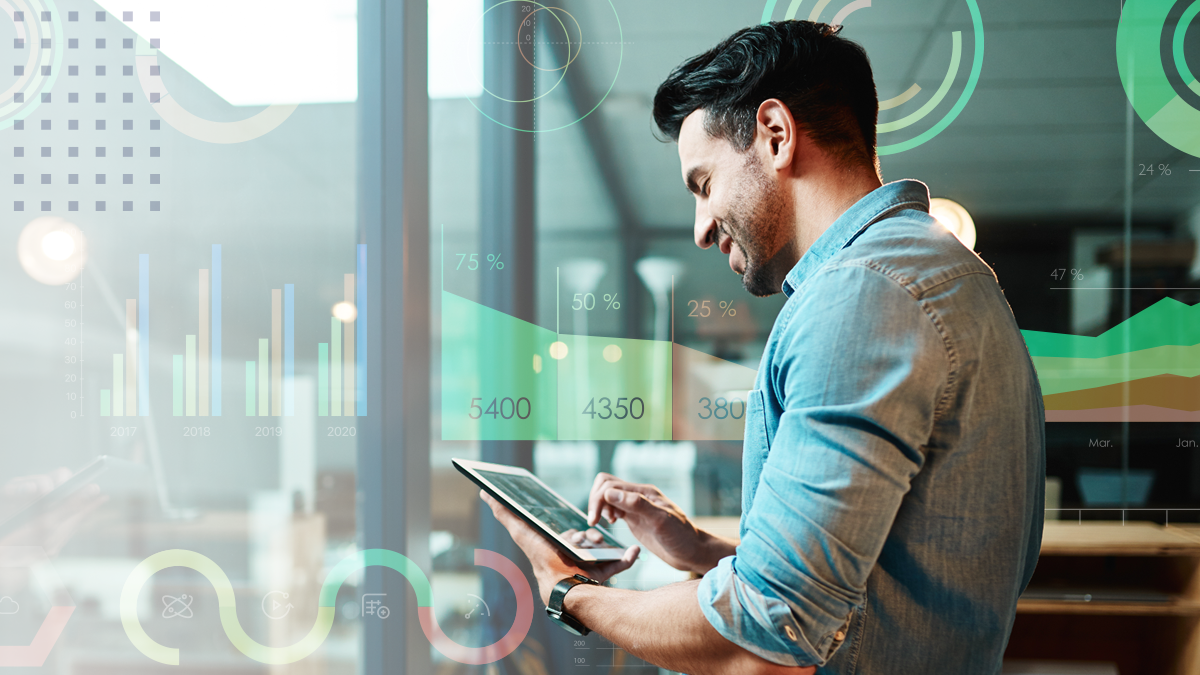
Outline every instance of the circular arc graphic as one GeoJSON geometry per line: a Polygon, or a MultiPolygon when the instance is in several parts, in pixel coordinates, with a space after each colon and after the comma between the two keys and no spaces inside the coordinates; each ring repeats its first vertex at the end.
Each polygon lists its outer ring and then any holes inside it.
{"type": "MultiPolygon", "coordinates": [[[[975,43],[971,69],[965,87],[952,107],[941,119],[924,132],[906,141],[877,146],[877,154],[881,156],[895,154],[915,148],[934,138],[948,127],[964,109],[976,87],[982,70],[984,50],[984,33],[981,15],[977,0],[965,0],[971,16],[975,43]]],[[[941,103],[952,87],[961,63],[962,41],[961,32],[955,30],[952,34],[952,49],[950,65],[941,85],[930,100],[915,112],[899,120],[877,125],[877,133],[882,134],[908,127],[932,113],[941,103]]],[[[915,84],[903,93],[880,103],[880,110],[895,108],[914,98],[921,89],[915,84]]],[[[836,14],[833,23],[840,23],[854,11],[871,6],[870,0],[855,0],[844,7],[836,14]]],[[[766,0],[761,17],[761,23],[769,23],[779,0],[766,0]]],[[[832,0],[819,0],[807,19],[816,22],[832,0]]],[[[791,0],[785,13],[784,20],[795,19],[804,0],[791,0]]]]}
{"type": "MultiPolygon", "coordinates": [[[[466,99],[479,113],[489,120],[503,127],[514,131],[530,133],[546,133],[561,130],[578,123],[596,111],[612,91],[616,83],[623,60],[624,37],[619,17],[611,0],[607,0],[609,6],[613,13],[618,32],[618,56],[616,70],[608,87],[595,105],[572,121],[552,128],[544,129],[528,129],[512,126],[498,120],[486,112],[471,98],[466,99]]],[[[523,2],[535,5],[540,8],[551,10],[551,14],[557,17],[553,10],[566,11],[559,8],[548,7],[533,0],[501,0],[487,10],[484,14],[502,5],[514,2],[523,2]]],[[[567,66],[575,60],[570,58],[570,45],[568,41],[568,55],[567,66]]],[[[502,101],[507,100],[491,94],[485,88],[484,92],[502,101]]],[[[566,67],[562,67],[564,77],[560,77],[559,83],[565,78],[566,67]]],[[[519,103],[531,102],[537,98],[526,101],[515,101],[519,103]]],[[[561,19],[557,19],[561,25],[561,19]]],[[[564,25],[563,30],[567,33],[564,25]]],[[[548,91],[541,96],[547,95],[548,91]]]]}
{"type": "Polygon", "coordinates": [[[1187,100],[1191,95],[1200,96],[1200,88],[1186,63],[1183,52],[1184,36],[1189,25],[1200,12],[1200,0],[1193,0],[1183,11],[1173,29],[1168,24],[1175,11],[1189,0],[1127,0],[1123,8],[1117,32],[1116,49],[1118,72],[1128,100],[1140,119],[1162,140],[1183,152],[1200,157],[1200,110],[1187,100]],[[1173,80],[1181,81],[1185,89],[1177,90],[1173,80]],[[1168,62],[1176,69],[1174,73],[1167,72],[1168,62]],[[1172,57],[1164,59],[1164,51],[1172,57]]]}
{"type": "Polygon", "coordinates": [[[268,106],[251,117],[233,122],[217,122],[199,117],[184,108],[169,93],[160,76],[151,74],[152,70],[158,70],[158,49],[154,48],[142,37],[138,35],[135,56],[135,66],[140,86],[156,112],[165,121],[181,133],[201,141],[220,144],[229,144],[245,142],[262,136],[276,128],[292,114],[298,106],[294,104],[277,104],[268,106]]]}
{"type": "Polygon", "coordinates": [[[170,567],[185,567],[202,573],[217,592],[221,625],[233,645],[251,659],[269,665],[283,665],[293,663],[307,657],[323,644],[333,625],[337,592],[351,574],[366,567],[376,566],[387,567],[402,574],[413,585],[418,605],[418,617],[425,636],[436,649],[448,658],[465,664],[480,665],[494,662],[512,653],[524,639],[531,625],[534,609],[532,591],[528,582],[517,566],[504,556],[488,550],[475,549],[474,564],[496,570],[512,585],[517,601],[517,610],[513,625],[499,641],[486,647],[465,647],[454,642],[439,627],[433,611],[431,586],[423,571],[407,557],[387,549],[368,549],[342,560],[328,574],[319,594],[317,618],[311,631],[298,642],[286,647],[271,647],[260,644],[245,632],[237,617],[234,589],[228,577],[214,561],[197,552],[175,549],[152,555],[137,565],[128,577],[121,594],[120,613],[122,624],[132,644],[147,657],[167,665],[179,665],[179,649],[163,646],[150,638],[140,623],[137,610],[138,597],[145,584],[155,573],[170,567]]]}
{"type": "Polygon", "coordinates": [[[24,39],[30,50],[21,75],[15,84],[0,93],[0,129],[12,126],[14,121],[26,119],[41,103],[43,94],[50,92],[57,78],[62,59],[62,25],[57,8],[51,0],[45,0],[44,6],[37,0],[14,0],[15,8],[5,0],[0,0],[0,4],[13,22],[17,39],[24,39]],[[42,12],[50,12],[50,21],[41,21],[42,12]],[[23,21],[15,21],[16,12],[23,12],[23,21]],[[50,39],[49,48],[42,48],[42,39],[50,39]],[[44,68],[48,68],[48,74],[44,74],[44,68]],[[23,100],[17,100],[18,94],[23,100]]]}

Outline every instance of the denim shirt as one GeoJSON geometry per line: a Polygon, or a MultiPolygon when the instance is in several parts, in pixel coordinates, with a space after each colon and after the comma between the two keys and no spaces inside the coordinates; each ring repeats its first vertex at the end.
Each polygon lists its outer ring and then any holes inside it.
{"type": "Polygon", "coordinates": [[[1032,573],[1039,553],[1044,515],[1044,414],[1040,389],[1028,351],[992,270],[928,214],[928,188],[918,181],[897,181],[874,190],[839,217],[788,274],[782,290],[789,296],[773,327],[747,407],[743,465],[743,511],[738,548],[702,579],[697,595],[706,618],[727,639],[772,662],[790,666],[820,666],[817,673],[910,675],[989,675],[998,673],[1019,598],[1032,573]]]}

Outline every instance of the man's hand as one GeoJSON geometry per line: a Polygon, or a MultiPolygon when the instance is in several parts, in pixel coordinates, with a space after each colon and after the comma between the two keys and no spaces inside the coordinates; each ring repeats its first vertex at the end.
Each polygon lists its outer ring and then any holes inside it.
{"type": "Polygon", "coordinates": [[[650,551],[676,569],[702,574],[713,568],[722,557],[733,554],[736,545],[697,528],[680,509],[655,486],[627,482],[606,473],[599,473],[596,478],[589,498],[588,513],[589,524],[596,525],[602,516],[611,523],[623,518],[637,540],[647,547],[650,551]]]}
{"type": "Polygon", "coordinates": [[[631,546],[620,560],[584,566],[566,557],[558,548],[503,505],[482,490],[479,495],[491,508],[493,515],[507,529],[514,541],[529,559],[535,575],[543,604],[548,604],[550,593],[559,581],[575,574],[581,574],[602,582],[616,574],[629,568],[635,562],[640,550],[637,546],[631,546]]]}

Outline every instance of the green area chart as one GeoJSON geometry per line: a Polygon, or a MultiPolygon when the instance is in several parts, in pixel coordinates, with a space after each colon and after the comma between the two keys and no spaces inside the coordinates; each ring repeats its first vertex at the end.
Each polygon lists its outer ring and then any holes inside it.
{"type": "Polygon", "coordinates": [[[441,425],[443,440],[630,440],[635,441],[742,440],[748,390],[752,389],[756,371],[672,342],[560,334],[442,290],[441,425]]]}
{"type": "Polygon", "coordinates": [[[1041,384],[1048,422],[1200,422],[1200,304],[1193,307],[1167,297],[1096,337],[1029,331],[1023,332],[1041,384]]]}

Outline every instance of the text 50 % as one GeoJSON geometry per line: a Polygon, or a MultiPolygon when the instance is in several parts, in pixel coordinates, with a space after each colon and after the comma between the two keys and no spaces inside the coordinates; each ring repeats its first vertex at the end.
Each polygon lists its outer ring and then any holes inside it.
{"type": "MultiPolygon", "coordinates": [[[[586,293],[582,294],[576,293],[572,303],[572,309],[577,311],[582,310],[590,311],[596,307],[596,297],[591,293],[586,293]]],[[[605,305],[604,309],[609,310],[621,309],[621,305],[617,298],[617,293],[612,294],[602,294],[602,300],[605,305]]]]}

